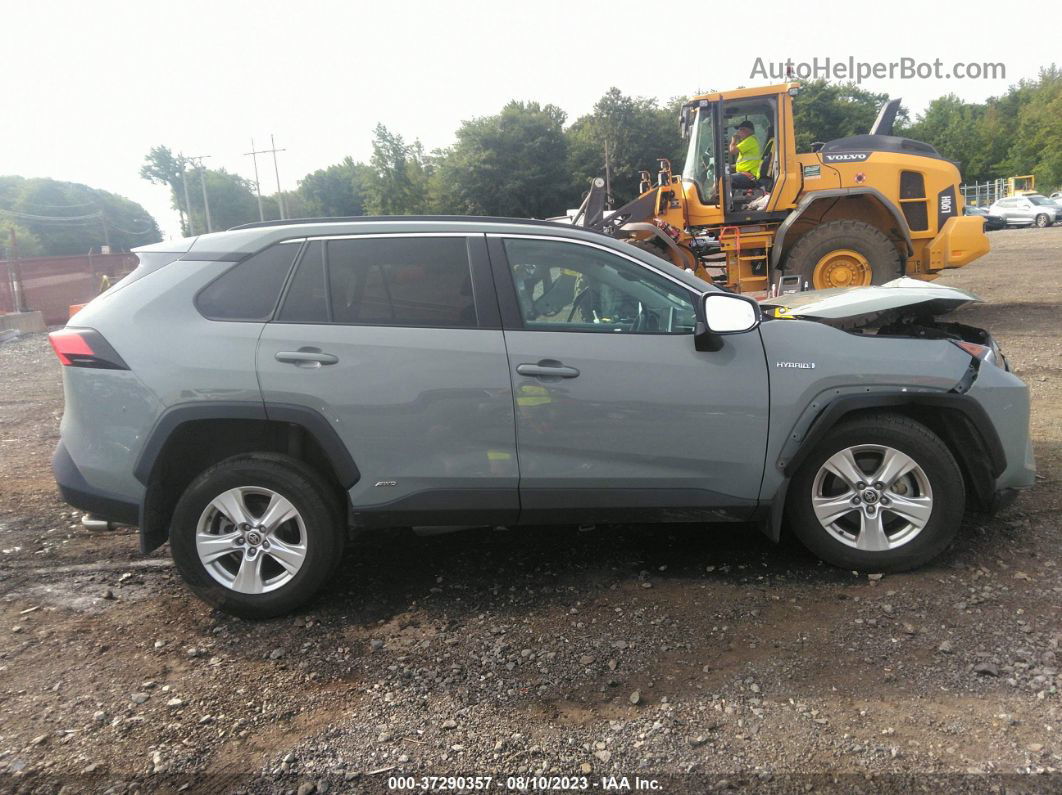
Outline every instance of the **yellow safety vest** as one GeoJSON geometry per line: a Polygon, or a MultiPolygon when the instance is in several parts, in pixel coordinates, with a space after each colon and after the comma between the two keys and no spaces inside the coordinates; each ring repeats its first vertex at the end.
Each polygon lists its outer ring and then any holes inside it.
{"type": "Polygon", "coordinates": [[[759,142],[755,135],[750,135],[737,143],[738,155],[735,167],[736,172],[745,172],[754,178],[759,178],[761,155],[761,150],[759,142]]]}

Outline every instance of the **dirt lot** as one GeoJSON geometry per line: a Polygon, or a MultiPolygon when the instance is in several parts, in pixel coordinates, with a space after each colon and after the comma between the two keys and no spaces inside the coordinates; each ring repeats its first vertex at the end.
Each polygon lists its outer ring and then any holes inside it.
{"type": "Polygon", "coordinates": [[[50,791],[191,789],[205,791],[383,791],[394,774],[499,776],[549,774],[589,777],[589,789],[605,790],[601,776],[655,779],[662,791],[832,791],[959,790],[1058,791],[1062,788],[1059,686],[1062,508],[1062,392],[1060,388],[1062,228],[993,232],[993,253],[943,281],[976,291],[991,303],[964,311],[966,321],[991,328],[1033,393],[1033,434],[1041,477],[1037,487],[995,518],[969,516],[956,546],[926,570],[878,579],[825,567],[792,545],[774,546],[750,527],[487,530],[429,537],[378,533],[353,542],[333,587],[312,608],[293,618],[250,624],[218,614],[187,595],[169,564],[168,549],[141,560],[132,531],[87,532],[57,497],[48,465],[63,405],[59,367],[42,334],[0,346],[0,788],[50,791]]]}

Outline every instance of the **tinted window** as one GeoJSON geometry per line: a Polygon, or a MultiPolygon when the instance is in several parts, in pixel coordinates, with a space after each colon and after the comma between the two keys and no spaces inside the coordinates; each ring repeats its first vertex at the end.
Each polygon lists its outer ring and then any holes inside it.
{"type": "Polygon", "coordinates": [[[182,253],[162,252],[141,252],[135,254],[137,262],[133,270],[128,273],[104,292],[101,296],[112,294],[122,288],[154,272],[171,263],[180,259],[183,255],[182,253]]]}
{"type": "Polygon", "coordinates": [[[235,265],[201,291],[196,300],[196,306],[203,315],[211,319],[228,320],[266,320],[271,317],[283,285],[300,245],[295,242],[275,245],[235,265]]]}
{"type": "Polygon", "coordinates": [[[292,280],[278,318],[282,321],[306,323],[328,322],[324,261],[324,243],[320,241],[311,241],[308,245],[292,280]]]}
{"type": "Polygon", "coordinates": [[[312,248],[301,263],[279,318],[312,322],[441,327],[476,327],[477,321],[466,242],[463,237],[389,237],[334,240],[325,243],[323,275],[312,248]]]}
{"type": "Polygon", "coordinates": [[[523,239],[511,239],[504,242],[525,327],[530,329],[675,334],[692,333],[696,321],[694,307],[689,291],[647,267],[599,249],[579,244],[523,239]]]}

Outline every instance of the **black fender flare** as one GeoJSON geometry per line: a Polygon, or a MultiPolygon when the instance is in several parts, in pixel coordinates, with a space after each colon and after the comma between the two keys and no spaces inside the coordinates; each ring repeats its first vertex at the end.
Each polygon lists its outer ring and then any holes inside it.
{"type": "Polygon", "coordinates": [[[985,510],[992,510],[995,501],[994,481],[1005,471],[1007,464],[1005,451],[996,429],[984,408],[970,396],[957,392],[896,392],[838,395],[827,402],[807,425],[802,418],[790,432],[775,463],[785,477],[771,501],[763,530],[773,541],[779,539],[789,483],[807,457],[830,430],[851,413],[863,410],[916,406],[937,410],[950,446],[955,445],[960,439],[974,446],[969,455],[956,455],[961,469],[975,487],[975,493],[968,495],[985,510]]]}
{"type": "Polygon", "coordinates": [[[147,485],[159,456],[167,441],[178,427],[191,421],[236,419],[284,422],[300,426],[313,436],[329,460],[340,484],[345,488],[350,488],[359,480],[360,474],[349,452],[336,431],[324,416],[314,409],[294,404],[249,402],[212,402],[181,403],[172,406],[161,415],[150,432],[134,467],[133,474],[140,483],[147,485]]]}
{"type": "Polygon", "coordinates": [[[156,495],[151,487],[159,458],[167,442],[178,428],[189,422],[209,420],[252,420],[281,422],[298,426],[313,437],[331,465],[337,480],[344,489],[348,489],[360,480],[360,473],[349,451],[331,424],[320,412],[305,406],[281,403],[205,401],[172,405],[159,418],[150,432],[134,466],[133,475],[147,488],[139,510],[140,551],[146,554],[164,543],[169,534],[169,509],[165,507],[166,500],[156,495]]]}
{"type": "Polygon", "coordinates": [[[795,222],[817,201],[863,195],[873,198],[891,213],[903,235],[908,258],[914,254],[912,239],[906,220],[894,203],[878,190],[872,187],[842,188],[829,189],[807,193],[801,198],[796,207],[779,226],[772,246],[770,266],[776,270],[780,264],[786,235],[795,222]]]}

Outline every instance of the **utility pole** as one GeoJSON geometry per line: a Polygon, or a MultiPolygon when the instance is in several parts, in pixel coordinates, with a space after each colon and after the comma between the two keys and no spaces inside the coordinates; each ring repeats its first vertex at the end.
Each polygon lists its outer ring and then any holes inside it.
{"type": "Polygon", "coordinates": [[[612,209],[611,176],[611,171],[609,145],[607,137],[604,142],[605,166],[605,190],[607,208],[612,209]]]}
{"type": "Polygon", "coordinates": [[[179,157],[181,162],[181,175],[183,187],[188,226],[187,233],[190,237],[195,235],[193,216],[190,204],[189,191],[187,180],[187,171],[185,166],[186,160],[182,153],[179,157]]]}
{"type": "Polygon", "coordinates": [[[8,253],[8,258],[10,266],[10,276],[13,294],[14,310],[17,314],[25,311],[24,299],[22,288],[21,270],[18,260],[18,249],[16,233],[14,226],[10,227],[10,247],[8,253]]]}
{"type": "Polygon", "coordinates": [[[273,134],[270,135],[271,144],[271,150],[267,150],[272,153],[274,162],[275,173],[277,184],[277,196],[280,219],[283,220],[286,218],[285,208],[282,193],[277,162],[277,155],[278,151],[287,151],[283,149],[277,151],[273,134]]]}
{"type": "Polygon", "coordinates": [[[256,190],[260,222],[264,222],[264,213],[261,192],[258,168],[257,167],[257,156],[260,152],[255,149],[254,141],[252,136],[251,143],[251,152],[245,154],[245,156],[252,156],[254,167],[256,190]]]}
{"type": "Polygon", "coordinates": [[[204,204],[206,227],[208,233],[212,233],[212,222],[209,202],[206,184],[206,171],[203,165],[202,161],[212,156],[209,155],[204,156],[198,156],[190,158],[192,161],[196,162],[200,175],[201,186],[204,204]]]}
{"type": "Polygon", "coordinates": [[[99,216],[102,228],[104,245],[108,251],[105,253],[110,253],[110,246],[109,231],[106,218],[103,211],[99,210],[99,216]]]}

